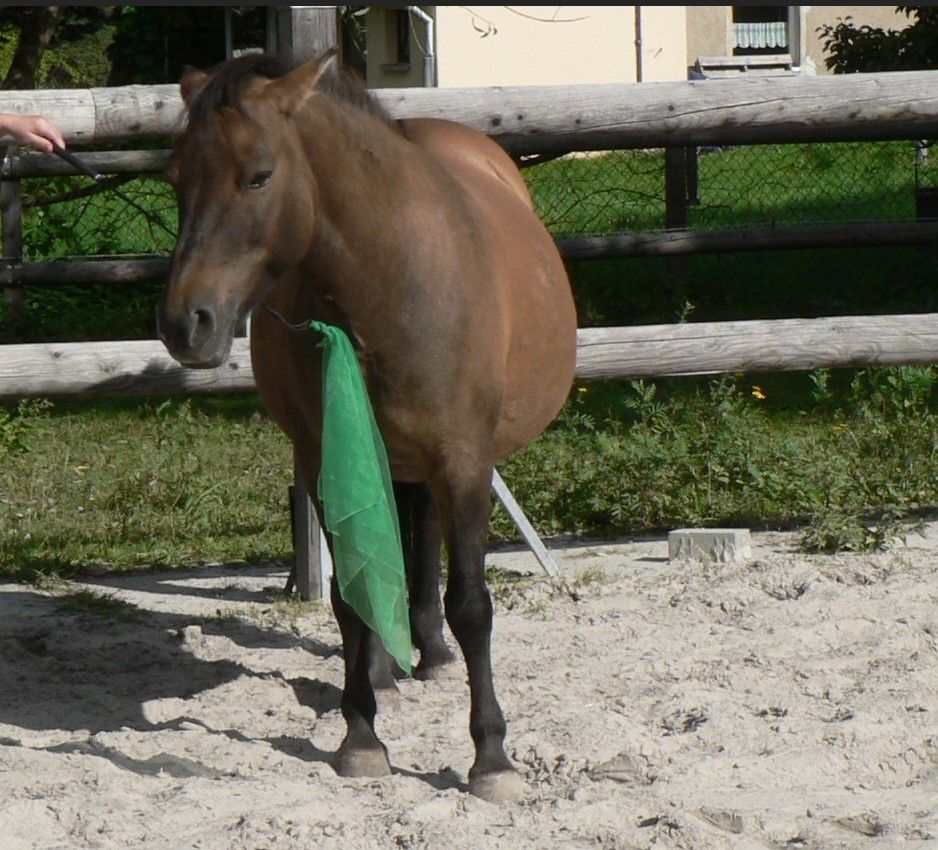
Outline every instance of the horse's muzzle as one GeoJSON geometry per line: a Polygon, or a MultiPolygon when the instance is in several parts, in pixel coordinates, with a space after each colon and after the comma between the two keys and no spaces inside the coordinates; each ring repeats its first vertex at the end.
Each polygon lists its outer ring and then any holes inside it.
{"type": "Polygon", "coordinates": [[[227,359],[232,343],[234,321],[232,316],[225,315],[219,316],[218,312],[207,304],[180,310],[171,310],[162,302],[157,309],[157,331],[171,356],[185,366],[192,368],[213,368],[219,366],[227,359]]]}

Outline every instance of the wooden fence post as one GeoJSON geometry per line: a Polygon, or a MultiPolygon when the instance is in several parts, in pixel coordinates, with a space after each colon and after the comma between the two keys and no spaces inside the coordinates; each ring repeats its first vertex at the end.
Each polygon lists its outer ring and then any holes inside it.
{"type": "MultiPolygon", "coordinates": [[[[317,514],[310,499],[309,492],[295,463],[294,468],[294,484],[290,489],[291,512],[295,562],[294,571],[297,592],[301,599],[323,598],[326,594],[327,576],[331,574],[331,562],[327,562],[328,553],[322,545],[324,538],[317,514]]],[[[277,9],[277,49],[279,58],[288,69],[318,57],[333,47],[341,49],[337,6],[290,6],[277,9]]]]}
{"type": "MultiPolygon", "coordinates": [[[[22,198],[21,185],[19,179],[9,179],[5,176],[12,166],[16,157],[16,148],[9,146],[4,152],[2,166],[2,179],[0,179],[0,221],[2,221],[3,255],[4,260],[21,261],[23,252],[22,216],[22,198]]],[[[22,287],[4,287],[4,299],[5,319],[3,333],[13,339],[21,333],[25,319],[26,293],[22,287]]]]}
{"type": "MultiPolygon", "coordinates": [[[[687,211],[687,191],[688,187],[687,148],[682,146],[665,147],[665,228],[669,230],[686,228],[688,220],[687,211]]],[[[689,265],[686,257],[678,256],[666,259],[667,279],[666,284],[672,307],[679,310],[686,299],[686,291],[689,274],[689,265]]]]}
{"type": "Polygon", "coordinates": [[[670,229],[687,227],[687,147],[680,147],[665,147],[665,227],[670,229]]]}
{"type": "Polygon", "coordinates": [[[699,150],[697,146],[689,146],[685,148],[686,156],[686,202],[688,206],[693,205],[697,205],[700,203],[699,194],[699,150]]]}
{"type": "MultiPolygon", "coordinates": [[[[295,554],[295,571],[290,581],[295,580],[296,593],[304,600],[326,598],[328,585],[332,572],[332,567],[324,535],[317,514],[310,498],[295,455],[294,456],[294,485],[289,488],[289,492],[295,554]]],[[[287,593],[293,588],[288,585],[287,593]]]]}
{"type": "Polygon", "coordinates": [[[286,67],[292,68],[323,55],[327,51],[333,48],[341,49],[340,26],[337,6],[285,6],[277,9],[277,54],[286,67]]]}

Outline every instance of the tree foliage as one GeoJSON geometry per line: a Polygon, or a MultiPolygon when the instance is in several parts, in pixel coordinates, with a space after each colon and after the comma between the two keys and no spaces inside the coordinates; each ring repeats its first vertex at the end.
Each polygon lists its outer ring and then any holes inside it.
{"type": "Polygon", "coordinates": [[[224,25],[224,6],[120,6],[115,9],[115,36],[109,51],[111,70],[108,85],[146,84],[178,82],[186,65],[203,68],[209,67],[225,59],[224,25]]]}
{"type": "Polygon", "coordinates": [[[16,41],[10,63],[3,81],[2,89],[34,89],[41,59],[55,32],[61,12],[61,7],[55,6],[39,7],[8,7],[2,10],[2,22],[11,24],[7,31],[7,38],[12,38],[15,31],[16,41]]]}
{"type": "MultiPolygon", "coordinates": [[[[186,65],[207,69],[225,59],[225,6],[118,5],[106,6],[5,6],[0,6],[0,88],[13,89],[88,87],[110,85],[177,83],[186,65]]],[[[267,6],[231,6],[233,47],[237,49],[266,47],[267,6]]],[[[345,62],[364,74],[364,7],[344,7],[340,8],[345,62]]]]}
{"type": "Polygon", "coordinates": [[[110,7],[49,6],[19,7],[0,7],[0,88],[11,89],[88,87],[105,84],[109,71],[106,52],[113,36],[110,7]]]}
{"type": "Polygon", "coordinates": [[[870,72],[904,70],[928,70],[938,68],[938,7],[901,5],[896,8],[897,12],[905,14],[912,22],[901,30],[872,27],[867,25],[857,26],[850,16],[834,25],[826,25],[818,28],[827,56],[824,63],[834,73],[870,72]]]}

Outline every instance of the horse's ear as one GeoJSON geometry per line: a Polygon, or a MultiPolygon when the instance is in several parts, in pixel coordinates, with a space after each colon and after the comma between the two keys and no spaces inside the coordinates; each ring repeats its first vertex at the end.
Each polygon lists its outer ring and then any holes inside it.
{"type": "Polygon", "coordinates": [[[283,76],[272,81],[266,88],[266,95],[273,99],[280,110],[286,114],[292,114],[315,92],[317,84],[324,75],[332,70],[336,62],[338,53],[337,48],[332,48],[321,57],[299,66],[283,76]]]}
{"type": "Polygon", "coordinates": [[[197,92],[204,84],[209,76],[206,73],[191,66],[186,65],[183,70],[183,74],[180,80],[180,92],[184,103],[188,106],[197,92]]]}

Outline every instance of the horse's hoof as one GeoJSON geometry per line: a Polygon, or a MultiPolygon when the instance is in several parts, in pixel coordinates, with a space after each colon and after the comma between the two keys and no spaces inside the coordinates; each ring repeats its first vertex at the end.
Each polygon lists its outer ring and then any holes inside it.
{"type": "Polygon", "coordinates": [[[464,665],[451,658],[445,661],[418,664],[413,673],[415,679],[424,681],[433,680],[455,680],[461,678],[466,679],[466,671],[464,665]]]}
{"type": "Polygon", "coordinates": [[[524,798],[526,791],[525,783],[519,774],[513,770],[486,774],[469,778],[469,790],[471,794],[485,801],[498,804],[519,802],[524,798]]]}
{"type": "Polygon", "coordinates": [[[398,710],[403,702],[398,688],[394,687],[375,689],[374,692],[377,708],[379,712],[390,712],[398,710]]]}
{"type": "Polygon", "coordinates": [[[376,778],[391,775],[391,769],[386,752],[382,749],[353,750],[340,748],[334,758],[334,768],[337,774],[344,777],[363,778],[376,778]]]}

